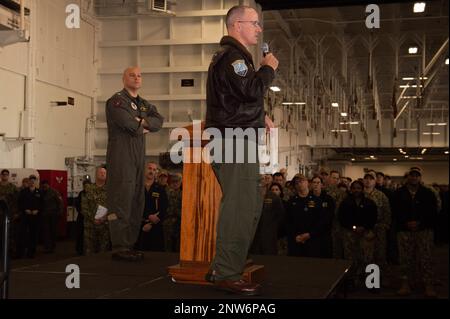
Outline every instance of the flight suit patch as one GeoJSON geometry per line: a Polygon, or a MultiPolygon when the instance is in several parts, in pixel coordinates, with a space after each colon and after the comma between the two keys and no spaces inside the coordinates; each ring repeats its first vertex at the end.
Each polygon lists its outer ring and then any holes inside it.
{"type": "Polygon", "coordinates": [[[112,105],[115,107],[120,107],[122,103],[122,100],[119,98],[114,98],[112,101],[112,105]]]}
{"type": "Polygon", "coordinates": [[[152,198],[153,197],[159,198],[160,196],[160,194],[156,192],[153,192],[152,194],[152,198]]]}
{"type": "Polygon", "coordinates": [[[247,65],[246,65],[244,60],[237,60],[232,63],[232,64],[234,71],[236,74],[242,77],[245,77],[247,73],[248,69],[247,65]]]}

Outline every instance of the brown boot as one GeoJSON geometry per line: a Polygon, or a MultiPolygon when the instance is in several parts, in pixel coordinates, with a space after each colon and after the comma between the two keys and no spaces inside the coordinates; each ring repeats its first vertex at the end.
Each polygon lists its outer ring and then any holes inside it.
{"type": "Polygon", "coordinates": [[[411,293],[411,289],[409,285],[408,279],[402,279],[402,283],[400,288],[397,292],[398,295],[401,296],[409,296],[411,293]]]}
{"type": "Polygon", "coordinates": [[[222,280],[220,281],[215,281],[214,284],[216,288],[237,294],[249,296],[253,296],[260,295],[261,293],[261,286],[258,284],[254,283],[250,283],[243,280],[235,280],[237,281],[229,280],[222,280]]]}
{"type": "Polygon", "coordinates": [[[426,298],[437,298],[437,294],[432,284],[426,284],[425,288],[425,292],[424,294],[426,298]]]}

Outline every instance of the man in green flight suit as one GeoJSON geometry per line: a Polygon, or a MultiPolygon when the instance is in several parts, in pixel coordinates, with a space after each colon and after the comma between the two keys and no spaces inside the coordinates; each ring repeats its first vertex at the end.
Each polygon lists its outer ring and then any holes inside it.
{"type": "Polygon", "coordinates": [[[138,95],[138,91],[142,85],[141,70],[137,67],[129,67],[124,71],[123,78],[124,89],[111,97],[106,103],[106,115],[108,130],[108,141],[106,162],[108,170],[108,178],[106,184],[108,217],[113,253],[111,257],[115,260],[135,261],[142,260],[143,254],[132,249],[138,238],[144,205],[144,190],[145,134],[149,132],[157,132],[162,128],[163,118],[158,112],[156,107],[138,95]]]}

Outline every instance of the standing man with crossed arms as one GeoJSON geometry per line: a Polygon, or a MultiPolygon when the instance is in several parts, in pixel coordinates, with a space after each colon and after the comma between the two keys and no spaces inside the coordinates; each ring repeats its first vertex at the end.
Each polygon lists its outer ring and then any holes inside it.
{"type": "Polygon", "coordinates": [[[149,132],[157,132],[162,128],[163,118],[158,112],[156,107],[138,95],[138,91],[142,85],[141,70],[137,67],[131,67],[124,70],[123,77],[124,89],[114,95],[107,101],[106,114],[108,130],[107,162],[108,176],[106,184],[107,194],[106,204],[108,211],[108,218],[113,252],[112,256],[114,260],[137,261],[143,259],[143,254],[132,249],[137,240],[140,228],[144,203],[145,134],[149,132]]]}

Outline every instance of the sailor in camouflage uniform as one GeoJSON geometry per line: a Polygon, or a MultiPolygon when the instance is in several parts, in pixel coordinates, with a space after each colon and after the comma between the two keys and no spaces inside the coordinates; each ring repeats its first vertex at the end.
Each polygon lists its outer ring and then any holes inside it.
{"type": "Polygon", "coordinates": [[[434,288],[434,274],[432,261],[433,243],[433,228],[435,224],[437,215],[437,202],[435,197],[432,192],[421,184],[421,171],[412,167],[407,176],[407,181],[405,185],[397,190],[394,196],[394,217],[397,227],[397,234],[399,249],[399,258],[402,282],[398,294],[404,296],[411,294],[411,289],[410,284],[414,283],[414,279],[422,279],[425,287],[425,297],[433,298],[438,297],[434,288]],[[420,269],[419,273],[415,274],[416,267],[420,269]],[[417,276],[422,278],[413,278],[417,276]]]}
{"type": "Polygon", "coordinates": [[[87,255],[110,250],[110,236],[107,218],[97,219],[95,217],[96,213],[100,205],[106,208],[106,184],[105,186],[106,178],[106,169],[103,167],[98,167],[96,173],[96,179],[95,184],[87,184],[85,189],[86,193],[82,198],[81,208],[84,216],[84,238],[85,254],[87,255]]]}
{"type": "Polygon", "coordinates": [[[377,208],[375,203],[364,194],[363,189],[363,183],[357,180],[352,183],[350,188],[351,192],[342,202],[338,210],[338,218],[340,223],[343,238],[344,258],[352,261],[352,266],[349,272],[348,276],[350,283],[359,287],[360,281],[365,274],[365,267],[373,262],[375,239],[374,229],[377,219],[377,208]]]}
{"type": "MultiPolygon", "coordinates": [[[[1,170],[0,191],[0,200],[4,200],[6,203],[9,211],[10,221],[10,249],[16,246],[15,237],[17,232],[18,218],[17,199],[18,201],[18,190],[15,185],[9,182],[9,178],[10,172],[6,169],[1,170]]],[[[3,226],[1,220],[0,222],[0,226],[3,226]]],[[[0,247],[1,245],[1,241],[3,238],[0,241],[0,247]]]]}
{"type": "Polygon", "coordinates": [[[377,222],[374,228],[375,238],[375,247],[374,262],[380,267],[382,282],[384,278],[384,284],[386,285],[388,281],[387,276],[388,269],[387,268],[387,233],[391,225],[391,221],[392,221],[390,205],[388,197],[381,191],[380,191],[375,188],[376,182],[376,171],[369,171],[364,176],[364,188],[365,196],[375,202],[378,211],[377,222]]]}
{"type": "Polygon", "coordinates": [[[179,252],[180,246],[181,217],[182,205],[182,187],[181,189],[182,178],[181,174],[176,174],[170,176],[170,187],[167,188],[168,203],[167,214],[166,218],[163,223],[165,250],[169,252],[179,252]]]}
{"type": "Polygon", "coordinates": [[[342,201],[346,196],[346,192],[343,191],[337,187],[339,179],[339,173],[333,170],[330,174],[327,185],[324,190],[325,190],[326,194],[332,197],[335,203],[335,210],[332,225],[331,235],[332,237],[332,254],[333,258],[342,259],[344,255],[342,231],[338,218],[337,212],[342,201]]]}

